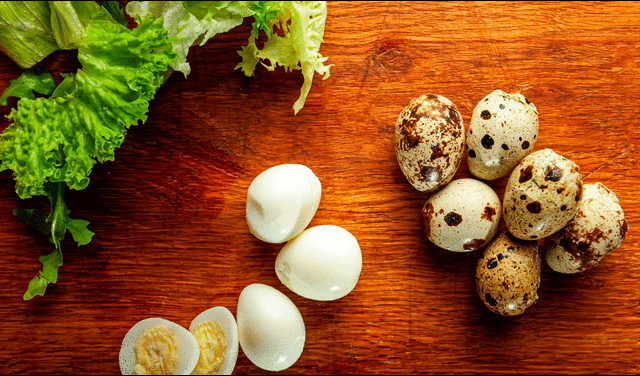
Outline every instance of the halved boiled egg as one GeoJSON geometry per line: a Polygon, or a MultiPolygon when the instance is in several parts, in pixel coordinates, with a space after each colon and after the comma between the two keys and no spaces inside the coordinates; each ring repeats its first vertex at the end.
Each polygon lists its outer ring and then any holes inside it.
{"type": "Polygon", "coordinates": [[[183,327],[171,321],[160,318],[149,318],[140,321],[132,327],[124,337],[119,355],[120,370],[123,375],[144,374],[189,375],[194,369],[198,361],[200,350],[195,337],[183,327]]]}
{"type": "Polygon", "coordinates": [[[238,330],[236,321],[231,312],[226,307],[213,307],[201,313],[191,322],[189,330],[196,339],[199,345],[200,351],[199,359],[192,373],[198,375],[231,375],[235,367],[237,359],[239,346],[238,343],[238,330]]]}

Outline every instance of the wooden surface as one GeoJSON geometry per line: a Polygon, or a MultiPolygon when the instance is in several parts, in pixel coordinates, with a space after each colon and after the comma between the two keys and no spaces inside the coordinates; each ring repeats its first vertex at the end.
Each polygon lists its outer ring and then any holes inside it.
{"type": "MultiPolygon", "coordinates": [[[[118,354],[124,334],[140,319],[159,316],[187,327],[196,314],[213,306],[225,306],[235,313],[240,290],[252,283],[270,284],[291,298],[305,319],[307,338],[301,358],[284,374],[499,373],[640,374],[640,224],[638,153],[640,142],[640,4],[631,2],[581,3],[400,3],[330,2],[322,53],[334,65],[328,80],[316,76],[304,109],[294,117],[292,107],[303,81],[301,73],[259,69],[251,79],[234,70],[251,28],[249,22],[192,50],[189,56],[193,71],[187,79],[174,73],[152,102],[146,124],[132,128],[113,162],[95,166],[88,189],[66,193],[73,217],[87,219],[96,235],[88,246],[76,247],[67,239],[58,283],[49,287],[45,296],[23,302],[22,294],[40,266],[37,258],[53,249],[43,237],[21,224],[11,211],[18,207],[36,207],[44,201],[17,199],[10,171],[0,173],[0,247],[3,266],[0,270],[0,373],[22,374],[119,373],[118,354]],[[548,147],[579,164],[585,183],[601,182],[618,194],[630,227],[624,244],[592,270],[576,275],[559,275],[544,264],[538,302],[519,317],[505,318],[489,312],[475,293],[474,276],[478,252],[459,254],[437,249],[422,234],[419,214],[427,196],[409,186],[396,163],[392,129],[400,111],[414,97],[428,92],[446,96],[458,106],[466,128],[475,104],[494,89],[523,93],[539,108],[540,131],[535,150],[548,147]],[[244,218],[246,193],[251,180],[268,167],[286,162],[308,165],[323,183],[322,201],[311,225],[332,224],[344,227],[357,237],[363,253],[363,270],[354,292],[336,302],[318,302],[295,295],[278,281],[273,265],[281,246],[263,243],[250,234],[244,218]]],[[[19,75],[20,69],[5,56],[0,56],[0,88],[19,75]]],[[[56,54],[44,62],[59,71],[75,69],[74,55],[56,54]]],[[[254,366],[240,350],[235,374],[269,373],[254,366]]],[[[506,178],[490,183],[502,198],[506,178]]],[[[464,160],[455,178],[471,176],[464,160]]]]}

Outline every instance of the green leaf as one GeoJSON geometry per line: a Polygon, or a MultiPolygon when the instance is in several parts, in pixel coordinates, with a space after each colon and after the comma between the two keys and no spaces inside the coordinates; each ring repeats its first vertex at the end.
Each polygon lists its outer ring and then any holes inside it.
{"type": "Polygon", "coordinates": [[[51,282],[47,280],[39,275],[40,276],[36,276],[29,282],[27,290],[24,294],[23,297],[24,300],[29,300],[36,296],[36,295],[43,296],[46,290],[46,286],[51,282]]]}
{"type": "Polygon", "coordinates": [[[4,91],[0,99],[0,105],[7,106],[7,97],[13,97],[35,99],[35,92],[45,95],[50,95],[53,91],[56,85],[50,73],[43,69],[38,67],[34,67],[24,71],[17,79],[11,80],[9,86],[4,91]]]}
{"type": "Polygon", "coordinates": [[[43,269],[41,272],[41,277],[47,280],[51,283],[56,283],[58,276],[58,269],[62,264],[62,254],[59,249],[53,251],[48,255],[42,256],[38,259],[43,265],[43,269]]]}
{"type": "Polygon", "coordinates": [[[124,15],[124,12],[120,5],[118,1],[101,1],[101,4],[118,23],[126,27],[127,25],[127,21],[124,15]]]}
{"type": "Polygon", "coordinates": [[[73,237],[74,241],[78,242],[78,246],[86,245],[91,241],[93,236],[95,233],[87,229],[89,221],[78,219],[70,219],[67,224],[67,228],[71,233],[73,237]]]}
{"type": "Polygon", "coordinates": [[[58,269],[63,264],[62,259],[62,254],[58,248],[48,255],[40,257],[39,260],[43,265],[43,269],[41,270],[39,275],[34,277],[29,283],[27,290],[23,296],[23,300],[29,300],[36,296],[36,295],[43,296],[49,283],[56,283],[58,276],[58,269]]]}

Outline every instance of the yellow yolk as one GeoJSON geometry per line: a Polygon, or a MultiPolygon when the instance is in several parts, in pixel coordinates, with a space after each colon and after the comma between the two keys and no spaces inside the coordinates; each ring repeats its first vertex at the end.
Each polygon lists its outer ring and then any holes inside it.
{"type": "Polygon", "coordinates": [[[224,362],[226,350],[227,346],[225,336],[220,326],[217,322],[209,321],[205,321],[198,325],[192,333],[198,342],[200,349],[200,354],[198,362],[195,368],[194,373],[202,375],[210,375],[218,373],[224,362]]]}
{"type": "Polygon", "coordinates": [[[161,375],[174,374],[177,368],[179,358],[178,353],[178,344],[175,333],[164,325],[146,328],[138,338],[135,347],[135,354],[136,364],[134,372],[136,374],[161,375]]]}

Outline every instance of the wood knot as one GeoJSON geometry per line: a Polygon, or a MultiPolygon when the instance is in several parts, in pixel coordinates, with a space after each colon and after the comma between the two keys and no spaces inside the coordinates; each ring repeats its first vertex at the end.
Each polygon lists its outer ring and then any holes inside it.
{"type": "Polygon", "coordinates": [[[364,78],[365,80],[369,73],[374,73],[378,75],[387,75],[404,74],[408,72],[413,65],[413,59],[408,53],[405,47],[406,41],[399,39],[384,39],[377,42],[372,49],[367,58],[367,66],[364,78]]]}

